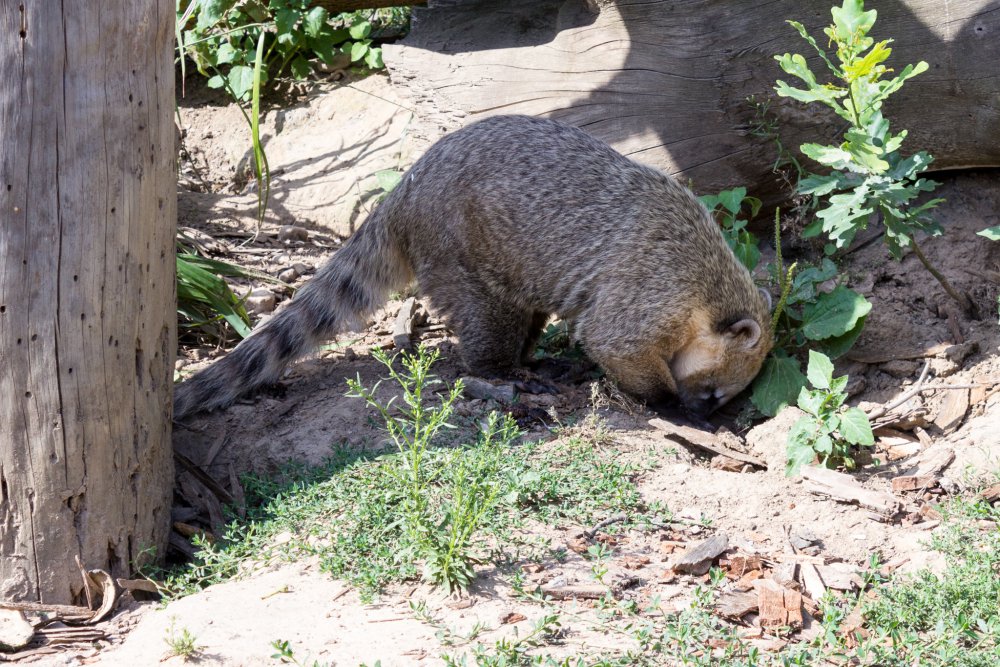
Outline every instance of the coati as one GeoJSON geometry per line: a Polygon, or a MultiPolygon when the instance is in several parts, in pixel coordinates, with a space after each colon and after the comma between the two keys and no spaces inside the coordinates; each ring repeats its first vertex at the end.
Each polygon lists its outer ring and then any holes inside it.
{"type": "Polygon", "coordinates": [[[175,392],[174,418],[227,405],[246,392],[277,379],[284,366],[340,332],[357,327],[394,292],[414,280],[458,337],[461,355],[471,374],[489,377],[506,375],[526,358],[550,315],[572,320],[585,350],[627,393],[654,402],[674,393],[691,412],[704,415],[733,397],[755,377],[772,345],[767,302],[727,245],[716,223],[693,193],[666,174],[630,160],[578,128],[550,120],[514,115],[483,119],[442,138],[422,156],[354,234],[292,301],[224,358],[180,385],[175,392]]]}

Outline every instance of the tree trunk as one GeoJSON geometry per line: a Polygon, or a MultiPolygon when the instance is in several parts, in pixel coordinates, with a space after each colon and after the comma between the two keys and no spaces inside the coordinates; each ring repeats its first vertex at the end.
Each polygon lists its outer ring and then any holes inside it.
{"type": "MultiPolygon", "coordinates": [[[[522,113],[552,117],[580,126],[634,158],[691,180],[701,194],[744,184],[761,194],[776,193],[782,185],[770,171],[777,157],[775,141],[761,133],[770,122],[783,143],[808,169],[819,168],[797,152],[803,141],[836,141],[844,125],[831,111],[775,97],[775,79],[789,80],[772,57],[787,52],[804,54],[819,77],[827,71],[810,46],[784,20],[802,21],[823,48],[828,42],[821,29],[831,22],[830,8],[837,0],[645,0],[641,2],[598,0],[432,0],[426,10],[414,10],[410,36],[399,45],[387,45],[383,51],[394,82],[410,90],[424,114],[437,118],[442,129],[452,129],[473,117],[499,113],[522,113]],[[747,98],[770,106],[763,116],[747,98]]],[[[879,11],[873,37],[896,39],[888,65],[898,71],[906,64],[926,59],[931,69],[909,81],[889,102],[885,112],[895,130],[910,129],[903,151],[929,150],[936,158],[935,168],[1000,165],[1000,117],[996,93],[1000,87],[1000,4],[995,0],[870,0],[866,5],[879,11]]]]}
{"type": "Polygon", "coordinates": [[[87,567],[124,577],[149,548],[165,550],[173,479],[170,434],[172,360],[175,350],[174,240],[176,219],[173,43],[174,0],[120,0],[62,3],[46,1],[0,0],[0,355],[0,598],[55,603],[79,602],[81,583],[74,555],[87,567]]]}

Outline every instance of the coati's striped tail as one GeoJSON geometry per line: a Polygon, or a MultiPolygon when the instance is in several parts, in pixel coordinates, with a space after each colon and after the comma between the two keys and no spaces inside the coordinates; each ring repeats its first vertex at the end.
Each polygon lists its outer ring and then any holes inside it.
{"type": "Polygon", "coordinates": [[[181,419],[188,415],[229,405],[242,395],[276,380],[288,364],[313,350],[322,342],[346,330],[360,327],[367,316],[383,304],[391,292],[405,287],[412,277],[410,265],[397,239],[391,238],[386,218],[390,215],[391,202],[387,200],[380,205],[358,231],[296,295],[293,300],[225,357],[176,387],[174,395],[174,419],[181,419]]]}

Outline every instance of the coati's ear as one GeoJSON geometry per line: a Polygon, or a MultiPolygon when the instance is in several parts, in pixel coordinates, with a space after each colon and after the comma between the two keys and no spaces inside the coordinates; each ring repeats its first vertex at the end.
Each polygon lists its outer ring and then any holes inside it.
{"type": "Polygon", "coordinates": [[[761,337],[761,328],[757,321],[750,318],[746,318],[738,321],[729,326],[726,332],[728,335],[739,340],[742,345],[747,349],[751,349],[757,344],[761,337]]]}
{"type": "Polygon", "coordinates": [[[767,310],[771,311],[773,307],[772,297],[769,291],[768,291],[763,288],[758,288],[758,290],[767,305],[767,310]]]}

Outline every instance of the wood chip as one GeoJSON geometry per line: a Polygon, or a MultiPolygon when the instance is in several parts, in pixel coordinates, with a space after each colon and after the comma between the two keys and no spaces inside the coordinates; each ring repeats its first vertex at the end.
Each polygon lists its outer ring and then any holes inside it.
{"type": "Polygon", "coordinates": [[[955,452],[951,447],[939,446],[927,450],[920,456],[916,462],[917,469],[911,473],[916,476],[938,475],[946,469],[955,459],[955,452]]]}
{"type": "Polygon", "coordinates": [[[417,305],[415,297],[409,297],[403,303],[394,321],[392,332],[394,346],[401,351],[411,351],[413,346],[412,339],[414,324],[414,319],[417,309],[417,305]]]}
{"type": "Polygon", "coordinates": [[[899,493],[926,489],[935,486],[938,479],[938,475],[909,475],[896,477],[891,480],[893,493],[899,493]]]}
{"type": "Polygon", "coordinates": [[[729,591],[721,595],[716,604],[715,611],[721,616],[728,619],[737,620],[749,613],[757,611],[758,607],[758,594],[754,592],[729,591]]]}
{"type": "Polygon", "coordinates": [[[804,589],[812,600],[820,600],[826,592],[826,588],[821,578],[815,565],[811,563],[801,563],[799,574],[804,589]]]}
{"type": "Polygon", "coordinates": [[[130,579],[118,578],[117,581],[118,586],[125,590],[132,591],[141,591],[156,594],[160,593],[156,583],[148,579],[130,579]]]}
{"type": "Polygon", "coordinates": [[[793,562],[784,562],[775,567],[772,573],[772,578],[781,585],[786,588],[796,589],[800,587],[796,577],[799,567],[797,563],[793,562]]]}
{"type": "Polygon", "coordinates": [[[712,469],[732,472],[741,472],[748,464],[725,455],[717,455],[711,459],[710,466],[712,469]]]}
{"type": "Polygon", "coordinates": [[[758,608],[760,616],[759,620],[761,627],[788,627],[796,629],[801,628],[803,623],[802,610],[802,597],[800,593],[783,587],[772,579],[760,579],[754,583],[758,596],[758,608]]]}
{"type": "Polygon", "coordinates": [[[627,569],[636,570],[641,569],[651,563],[651,559],[647,556],[641,555],[630,555],[623,557],[622,566],[627,569]]]}
{"type": "Polygon", "coordinates": [[[743,575],[742,577],[733,584],[733,590],[746,592],[753,589],[753,582],[763,577],[761,570],[752,570],[743,575]]]}
{"type": "Polygon", "coordinates": [[[820,495],[825,495],[842,502],[856,504],[876,512],[882,515],[892,515],[898,510],[899,502],[891,494],[865,488],[852,476],[829,469],[812,466],[803,466],[801,475],[807,482],[806,487],[810,492],[820,495]]]}
{"type": "Polygon", "coordinates": [[[708,572],[714,560],[729,548],[729,540],[727,535],[720,533],[698,543],[691,545],[680,554],[672,565],[672,569],[678,572],[696,575],[701,575],[708,572]]]}
{"type": "Polygon", "coordinates": [[[500,624],[512,624],[520,622],[526,620],[526,616],[517,612],[509,612],[500,617],[500,624]]]}
{"type": "MultiPolygon", "coordinates": [[[[738,451],[725,445],[719,436],[687,426],[679,425],[657,418],[649,420],[650,425],[663,432],[665,436],[677,442],[682,445],[701,449],[765,469],[768,465],[763,460],[738,451]]],[[[737,436],[727,433],[727,437],[736,438],[737,436]]]]}
{"type": "Polygon", "coordinates": [[[871,350],[853,349],[846,355],[847,359],[867,364],[879,364],[902,359],[917,359],[935,356],[942,353],[951,346],[948,342],[925,348],[913,348],[906,350],[871,350]]]}
{"type": "Polygon", "coordinates": [[[587,599],[600,599],[612,592],[607,586],[596,584],[577,584],[575,585],[551,586],[541,586],[540,589],[543,595],[554,600],[587,599]]]}
{"type": "Polygon", "coordinates": [[[995,503],[1000,500],[1000,484],[995,484],[979,492],[979,497],[991,504],[995,503]]]}
{"type": "Polygon", "coordinates": [[[970,403],[970,390],[962,388],[946,392],[940,408],[933,421],[943,432],[947,433],[957,428],[963,421],[968,411],[970,403]]]}

